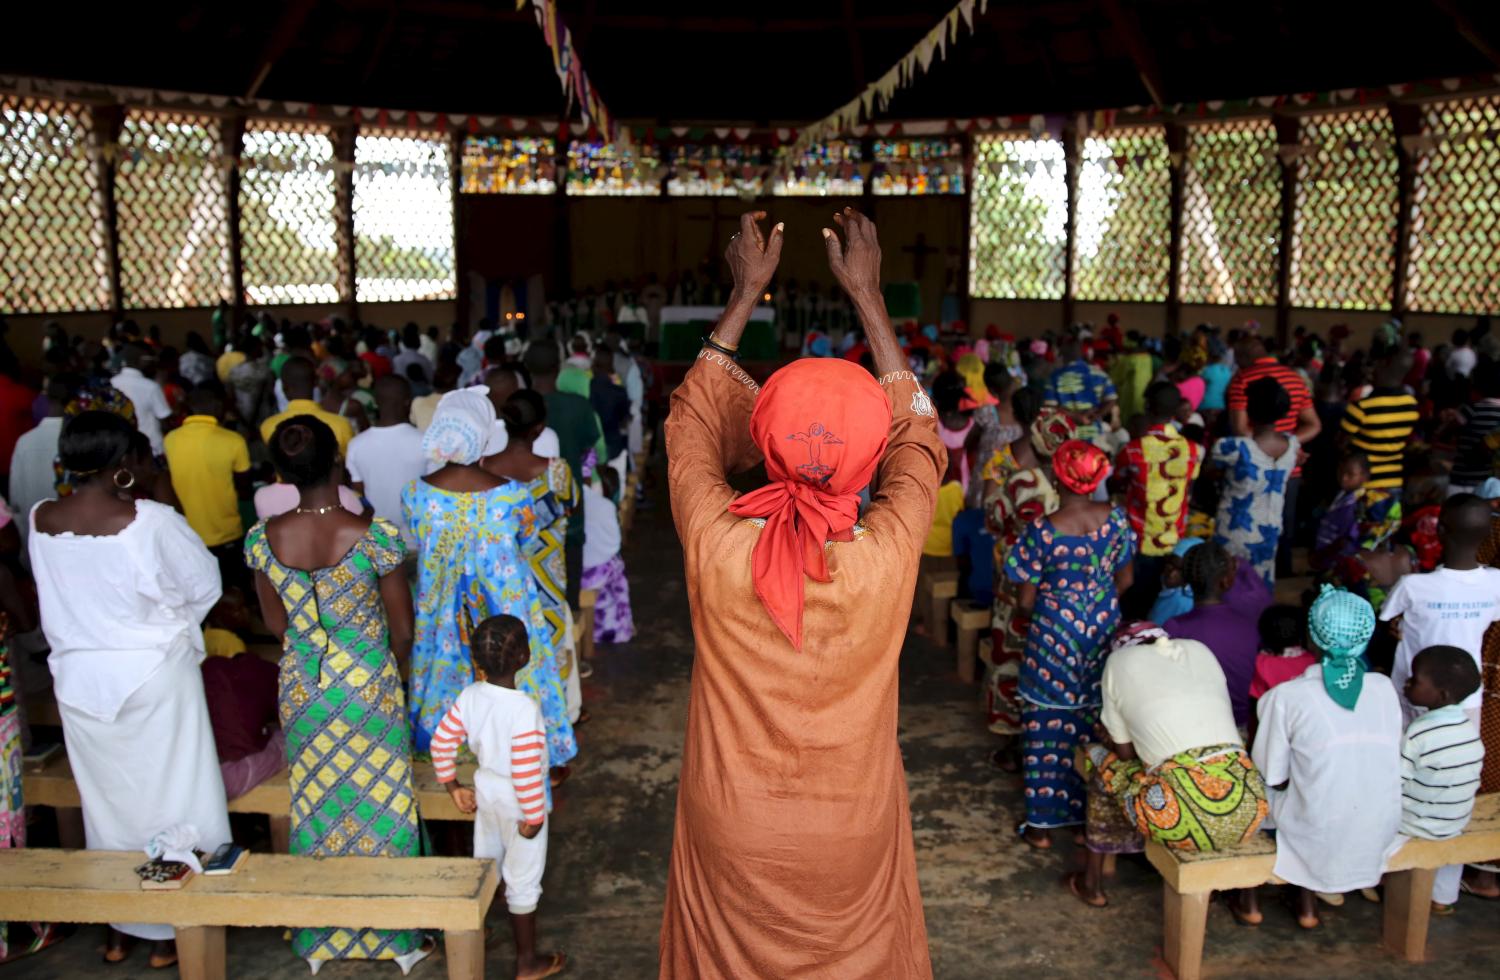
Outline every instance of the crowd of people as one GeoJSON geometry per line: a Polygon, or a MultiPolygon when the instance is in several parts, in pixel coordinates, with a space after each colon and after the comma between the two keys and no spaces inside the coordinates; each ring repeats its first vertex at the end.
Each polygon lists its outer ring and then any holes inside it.
{"type": "MultiPolygon", "coordinates": [[[[1086,870],[1068,878],[1071,889],[1089,906],[1107,903],[1100,872],[1105,855],[1141,849],[1146,838],[1177,848],[1214,850],[1275,827],[1278,877],[1302,888],[1297,921],[1317,927],[1317,900],[1338,905],[1346,892],[1378,886],[1385,860],[1406,837],[1443,838],[1462,832],[1478,791],[1500,791],[1500,626],[1500,514],[1500,340],[1484,318],[1434,350],[1392,320],[1361,346],[1340,326],[1324,338],[1301,329],[1280,345],[1253,323],[1227,333],[1208,325],[1161,341],[1124,331],[1113,316],[1105,323],[1019,343],[997,331],[944,346],[913,332],[907,352],[930,387],[949,461],[924,553],[934,560],[956,556],[964,596],[993,608],[991,642],[985,647],[987,723],[1000,740],[991,762],[1023,779],[1025,805],[1016,830],[1032,848],[1051,849],[1056,831],[1068,828],[1089,853],[1086,870]]],[[[1500,898],[1493,865],[1443,869],[1431,897],[1440,915],[1464,892],[1500,898]]],[[[1233,904],[1242,922],[1261,921],[1252,890],[1233,904]]]]}
{"type": "MultiPolygon", "coordinates": [[[[919,563],[957,558],[964,596],[993,610],[984,691],[995,765],[1024,786],[1015,833],[1040,852],[1067,830],[1086,854],[1068,889],[1087,906],[1106,906],[1105,858],[1156,843],[1210,852],[1275,827],[1277,876],[1294,887],[1297,922],[1316,929],[1319,906],[1360,890],[1375,901],[1384,864],[1406,840],[1460,834],[1481,791],[1500,791],[1500,589],[1500,339],[1484,320],[1433,350],[1392,321],[1361,345],[1343,328],[1276,341],[1255,324],[1150,339],[1110,321],[1029,339],[893,329],[882,298],[875,226],[848,208],[822,233],[852,326],[760,384],[736,364],[738,340],[774,280],[785,228],[748,213],[730,245],[727,309],[664,414],[660,377],[601,300],[557,327],[389,331],[333,320],[311,325],[214,314],[212,339],[192,333],[180,352],[127,321],[100,343],[47,328],[39,387],[0,344],[0,460],[8,462],[0,531],[0,846],[23,845],[20,693],[30,654],[46,651],[90,848],[134,850],[186,824],[205,852],[231,839],[227,802],[287,769],[293,854],[415,856],[426,851],[412,763],[426,756],[458,809],[475,815],[474,854],[500,863],[522,979],[559,973],[567,957],[537,950],[536,920],[554,791],[568,778],[588,713],[576,627],[583,589],[595,593],[594,640],[624,644],[635,636],[617,511],[647,434],[664,420],[674,521],[683,544],[697,651],[662,942],[663,975],[789,975],[812,963],[892,976],[931,976],[896,724],[897,663],[919,563]],[[739,495],[730,477],[760,464],[768,484],[739,495]],[[281,648],[276,664],[254,652],[268,640],[281,648]]],[[[291,947],[316,970],[329,959],[391,959],[407,971],[434,948],[422,932],[367,927],[293,929],[291,947]]],[[[112,923],[104,959],[117,963],[146,938],[154,967],[176,961],[170,925],[112,923]]],[[[1441,915],[1465,892],[1500,899],[1493,866],[1443,869],[1431,897],[1441,915]]],[[[56,942],[54,926],[0,926],[0,960],[56,942]]],[[[1262,921],[1253,888],[1230,901],[1242,924],[1262,921]]]]}
{"type": "MultiPolygon", "coordinates": [[[[300,325],[255,317],[234,330],[217,314],[213,342],[194,332],[180,353],[127,321],[100,343],[47,329],[42,385],[30,387],[12,348],[0,345],[0,458],[8,463],[8,506],[0,507],[0,554],[8,646],[0,647],[1,844],[25,843],[20,761],[29,735],[21,719],[29,654],[45,650],[90,848],[140,850],[157,835],[186,825],[204,852],[231,840],[226,803],[286,769],[291,796],[291,854],[413,856],[430,852],[415,803],[413,760],[430,755],[455,803],[478,819],[475,853],[503,862],[521,977],[551,976],[566,958],[536,952],[534,919],[548,837],[538,829],[580,749],[576,729],[588,720],[582,682],[592,668],[580,655],[581,590],[594,590],[593,640],[625,644],[635,636],[617,512],[626,483],[658,408],[648,397],[654,370],[616,331],[567,337],[499,331],[382,330],[334,321],[300,325]],[[479,765],[472,787],[460,785],[452,760],[463,742],[479,765]],[[276,644],[277,663],[254,651],[276,644]]],[[[292,948],[315,969],[332,958],[394,959],[405,972],[434,947],[421,933],[349,927],[295,929],[292,948]]],[[[170,925],[114,923],[104,959],[122,961],[137,938],[153,941],[152,966],[176,961],[170,925]]],[[[50,925],[0,927],[0,959],[45,947],[62,934],[50,925]]]]}

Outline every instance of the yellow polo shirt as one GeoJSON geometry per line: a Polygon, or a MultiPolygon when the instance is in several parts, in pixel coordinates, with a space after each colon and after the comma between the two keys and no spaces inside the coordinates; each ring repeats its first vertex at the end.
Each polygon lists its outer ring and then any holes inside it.
{"type": "Polygon", "coordinates": [[[263,440],[269,445],[277,426],[288,419],[300,415],[311,415],[322,421],[331,428],[338,441],[341,454],[347,453],[348,445],[354,435],[351,423],[343,416],[326,411],[314,401],[303,399],[296,399],[289,402],[287,410],[271,417],[262,423],[260,430],[263,440]]]}
{"type": "Polygon", "coordinates": [[[227,384],[230,372],[236,367],[246,362],[247,356],[244,352],[230,350],[220,355],[217,359],[215,364],[216,374],[221,383],[227,384]]]}
{"type": "Polygon", "coordinates": [[[187,521],[209,548],[238,540],[244,533],[234,479],[235,475],[251,469],[247,443],[241,435],[220,426],[214,416],[194,415],[165,437],[165,452],[173,487],[181,503],[187,521]]]}

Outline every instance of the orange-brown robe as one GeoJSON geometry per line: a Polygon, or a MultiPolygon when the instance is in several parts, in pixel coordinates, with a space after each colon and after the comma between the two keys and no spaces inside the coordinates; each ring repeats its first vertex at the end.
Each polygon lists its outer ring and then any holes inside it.
{"type": "Polygon", "coordinates": [[[830,583],[805,580],[804,645],[799,653],[774,624],[752,589],[751,555],[762,524],[730,515],[726,507],[735,496],[725,477],[760,462],[748,426],[758,388],[729,360],[705,350],[674,396],[666,431],[672,508],[684,555],[696,650],[661,947],[661,977],[682,980],[825,977],[894,980],[932,977],[916,868],[904,771],[897,740],[899,655],[905,637],[922,543],[929,529],[945,456],[928,399],[908,373],[884,384],[894,410],[889,445],[875,477],[874,498],[851,542],[829,544],[830,583]]]}

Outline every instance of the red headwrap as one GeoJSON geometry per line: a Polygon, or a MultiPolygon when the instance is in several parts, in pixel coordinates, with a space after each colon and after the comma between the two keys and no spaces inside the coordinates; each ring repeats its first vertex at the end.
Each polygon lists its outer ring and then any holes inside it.
{"type": "Polygon", "coordinates": [[[850,540],[858,512],[859,491],[868,485],[887,444],[892,417],[888,397],[867,371],[848,361],[804,358],[776,372],[761,390],[750,422],[751,438],[764,454],[769,485],[736,499],[728,509],[739,517],[767,519],[752,554],[754,590],[774,622],[797,650],[802,648],[803,574],[819,582],[829,581],[824,543],[850,540]]]}
{"type": "Polygon", "coordinates": [[[1064,443],[1058,448],[1052,459],[1053,471],[1059,482],[1072,492],[1082,495],[1091,494],[1108,475],[1110,471],[1109,458],[1103,451],[1090,443],[1075,439],[1064,443]]]}

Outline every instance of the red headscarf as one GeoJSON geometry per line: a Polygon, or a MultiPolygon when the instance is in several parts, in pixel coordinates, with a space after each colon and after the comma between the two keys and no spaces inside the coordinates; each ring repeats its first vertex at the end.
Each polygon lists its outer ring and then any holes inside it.
{"type": "Polygon", "coordinates": [[[1109,457],[1101,450],[1090,443],[1075,439],[1064,443],[1058,448],[1052,459],[1053,471],[1059,482],[1072,492],[1082,495],[1091,494],[1110,473],[1109,457]]]}
{"type": "Polygon", "coordinates": [[[892,419],[888,397],[867,371],[852,363],[836,359],[803,359],[777,371],[763,387],[750,421],[751,437],[763,453],[770,482],[765,487],[736,499],[729,512],[741,517],[766,519],[766,525],[752,552],[752,570],[756,593],[773,621],[798,651],[802,648],[803,575],[824,583],[829,580],[825,550],[826,541],[849,541],[858,515],[859,491],[868,485],[886,446],[892,419]]]}

